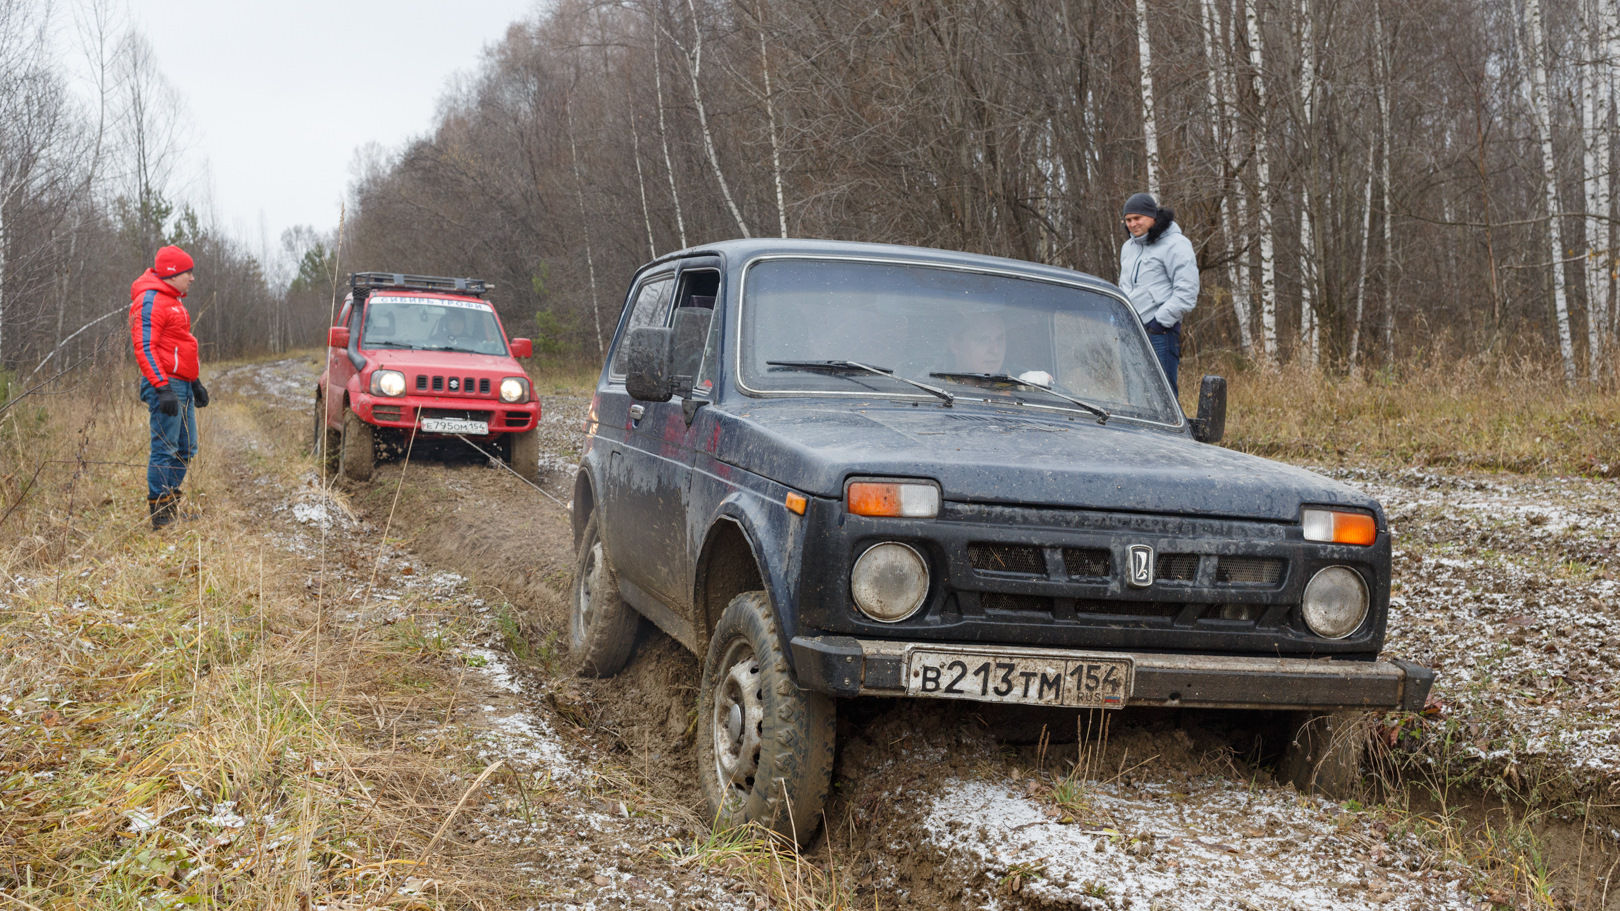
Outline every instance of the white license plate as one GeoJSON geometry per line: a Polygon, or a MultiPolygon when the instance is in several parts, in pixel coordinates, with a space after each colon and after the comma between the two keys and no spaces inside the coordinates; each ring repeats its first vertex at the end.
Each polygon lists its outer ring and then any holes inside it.
{"type": "Polygon", "coordinates": [[[1134,679],[1134,663],[1128,658],[1098,655],[1031,656],[978,650],[914,649],[909,653],[906,670],[906,684],[908,695],[1049,706],[1122,708],[1131,695],[1134,679]]]}
{"type": "Polygon", "coordinates": [[[488,422],[453,418],[425,418],[420,421],[422,431],[437,433],[483,435],[488,433],[488,422]]]}

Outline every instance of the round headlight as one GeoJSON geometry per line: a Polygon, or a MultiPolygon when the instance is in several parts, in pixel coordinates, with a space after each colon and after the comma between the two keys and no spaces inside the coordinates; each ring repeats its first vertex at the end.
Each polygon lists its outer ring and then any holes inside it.
{"type": "Polygon", "coordinates": [[[518,378],[509,377],[502,380],[499,389],[500,398],[503,402],[514,403],[522,401],[526,395],[524,383],[518,378]]]}
{"type": "Polygon", "coordinates": [[[1345,566],[1333,566],[1318,571],[1305,588],[1302,607],[1303,617],[1310,629],[1318,635],[1330,639],[1341,639],[1351,634],[1360,627],[1367,614],[1369,601],[1366,584],[1358,573],[1345,566]]]}
{"type": "Polygon", "coordinates": [[[913,615],[922,606],[928,590],[929,576],[927,565],[920,554],[911,546],[896,542],[884,542],[867,549],[856,562],[851,573],[851,593],[860,610],[874,620],[887,623],[899,622],[913,615]]]}
{"type": "Polygon", "coordinates": [[[378,370],[373,375],[373,383],[374,391],[385,396],[394,397],[404,395],[406,383],[403,373],[393,370],[378,370]]]}

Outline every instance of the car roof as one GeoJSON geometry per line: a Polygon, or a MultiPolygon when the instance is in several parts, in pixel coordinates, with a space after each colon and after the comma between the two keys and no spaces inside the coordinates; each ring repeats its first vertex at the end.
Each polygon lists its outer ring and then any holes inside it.
{"type": "Polygon", "coordinates": [[[867,257],[1001,271],[1013,271],[1029,275],[1094,286],[1099,289],[1117,291],[1116,286],[1096,276],[1062,267],[1008,258],[925,247],[892,244],[814,239],[777,238],[750,238],[729,240],[696,246],[662,255],[644,267],[642,271],[682,259],[705,255],[718,255],[729,267],[761,256],[782,255],[867,257]]]}
{"type": "Polygon", "coordinates": [[[415,297],[432,300],[444,299],[481,304],[493,310],[495,306],[491,302],[475,295],[419,289],[372,289],[367,296],[368,301],[383,297],[415,297]]]}

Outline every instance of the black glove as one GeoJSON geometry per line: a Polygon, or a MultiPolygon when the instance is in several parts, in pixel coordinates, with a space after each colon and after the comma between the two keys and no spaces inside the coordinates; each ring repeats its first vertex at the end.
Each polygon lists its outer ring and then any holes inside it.
{"type": "Polygon", "coordinates": [[[179,401],[168,385],[157,388],[158,408],[161,413],[168,416],[177,416],[179,412],[179,401]]]}
{"type": "Polygon", "coordinates": [[[209,402],[209,395],[203,384],[199,380],[195,380],[190,383],[193,395],[195,407],[200,408],[204,408],[208,406],[209,402]]]}

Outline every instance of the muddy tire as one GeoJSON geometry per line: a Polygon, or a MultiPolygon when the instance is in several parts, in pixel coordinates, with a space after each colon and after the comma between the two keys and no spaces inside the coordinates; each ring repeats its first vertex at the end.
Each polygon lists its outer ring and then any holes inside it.
{"type": "Polygon", "coordinates": [[[321,396],[317,395],[314,400],[311,446],[311,454],[317,459],[317,464],[328,470],[336,467],[337,461],[341,446],[341,434],[326,425],[325,402],[321,396]]]}
{"type": "Polygon", "coordinates": [[[629,661],[641,620],[640,615],[621,598],[615,576],[597,532],[598,521],[594,514],[588,521],[580,540],[576,561],[570,603],[568,633],[569,667],[577,676],[606,677],[619,673],[629,661]]]}
{"type": "Polygon", "coordinates": [[[816,830],[828,795],[835,746],[835,701],[828,696],[800,689],[791,677],[778,632],[777,622],[765,592],[748,592],[733,598],[715,626],[704,667],[699,699],[697,744],[700,782],[712,817],[721,829],[754,822],[805,845],[816,830]]]}
{"type": "Polygon", "coordinates": [[[1356,796],[1360,788],[1362,763],[1370,735],[1369,716],[1366,712],[1347,711],[1330,713],[1299,713],[1292,717],[1292,736],[1285,749],[1280,771],[1284,780],[1291,782],[1301,793],[1322,795],[1331,799],[1341,800],[1356,796]]]}
{"type": "Polygon", "coordinates": [[[344,476],[351,480],[363,482],[371,479],[375,465],[375,439],[373,426],[365,422],[353,411],[345,409],[341,439],[341,469],[344,476]]]}
{"type": "Polygon", "coordinates": [[[538,425],[526,431],[509,435],[506,444],[506,454],[508,463],[515,473],[531,483],[538,483],[539,477],[538,457],[539,453],[539,442],[538,425]]]}

